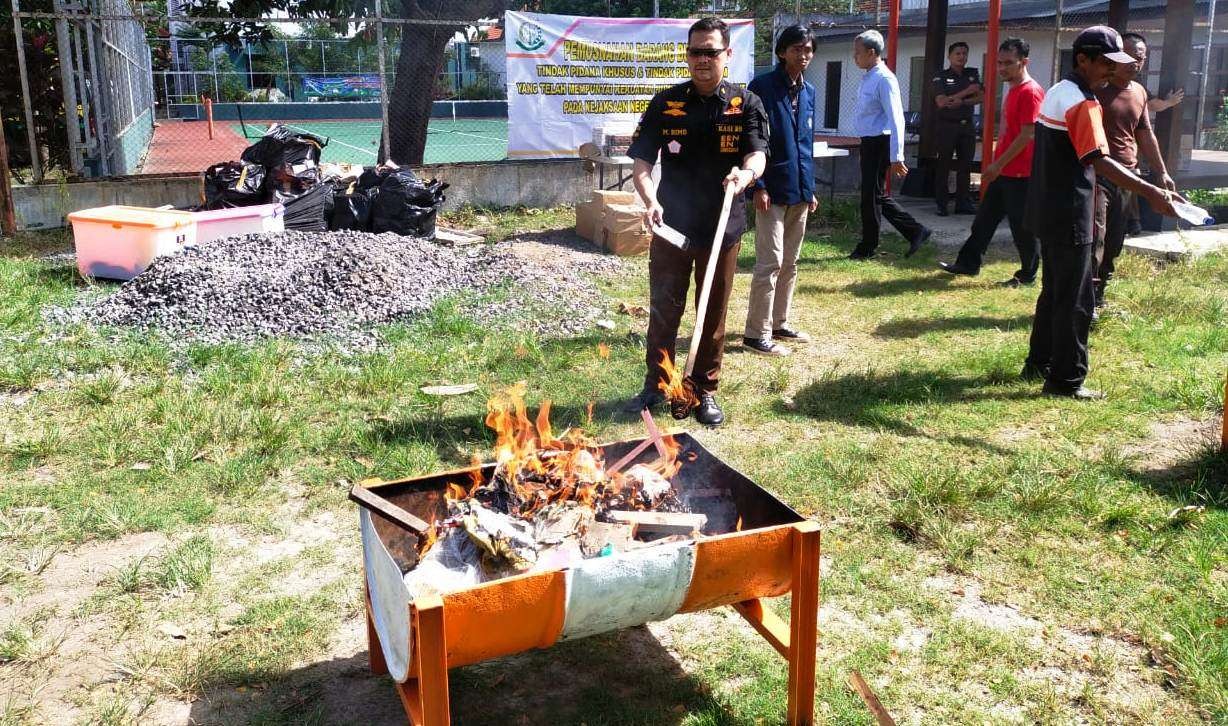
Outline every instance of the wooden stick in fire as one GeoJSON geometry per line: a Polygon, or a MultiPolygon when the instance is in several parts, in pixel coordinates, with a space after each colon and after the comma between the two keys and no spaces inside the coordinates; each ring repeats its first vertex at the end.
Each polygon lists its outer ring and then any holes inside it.
{"type": "MultiPolygon", "coordinates": [[[[722,245],[734,197],[733,184],[725,185],[725,190],[721,212],[709,255],[703,283],[700,293],[694,329],[691,337],[683,382],[688,391],[688,400],[681,402],[671,402],[671,412],[676,419],[685,419],[698,399],[692,378],[699,345],[702,337],[715,270],[722,245]]],[[[738,170],[734,167],[731,174],[738,170]]]]}
{"type": "Polygon", "coordinates": [[[651,412],[647,409],[642,409],[641,414],[646,426],[649,436],[614,464],[606,469],[607,476],[611,475],[620,470],[651,446],[656,446],[659,456],[663,458],[668,454],[661,440],[661,433],[653,421],[651,412]]]}

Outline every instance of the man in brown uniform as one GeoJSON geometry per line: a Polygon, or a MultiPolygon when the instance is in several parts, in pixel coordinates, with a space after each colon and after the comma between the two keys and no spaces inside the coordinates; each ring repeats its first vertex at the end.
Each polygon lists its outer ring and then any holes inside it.
{"type": "MultiPolygon", "coordinates": [[[[649,255],[650,316],[647,334],[646,369],[643,389],[626,407],[631,411],[657,407],[664,400],[657,386],[664,377],[662,355],[673,364],[677,336],[692,275],[698,288],[703,282],[727,187],[738,196],[764,173],[769,145],[769,123],[761,100],[753,93],[723,79],[726,62],[732,55],[728,25],[716,18],[702,18],[688,32],[687,61],[692,79],[655,94],[642,116],[628,154],[633,160],[634,184],[645,206],[648,225],[654,230],[663,223],[688,237],[687,249],[680,249],[658,235],[652,238],[649,255]],[[661,167],[660,185],[650,176],[659,154],[661,167]]],[[[746,226],[745,204],[736,195],[718,255],[703,330],[691,334],[701,336],[691,381],[700,398],[694,414],[699,423],[716,427],[724,422],[724,414],[715,398],[722,362],[727,307],[733,284],[741,238],[746,226]]]]}
{"type": "MultiPolygon", "coordinates": [[[[1127,33],[1122,36],[1124,51],[1137,60],[1133,63],[1118,63],[1108,81],[1093,91],[1103,110],[1103,123],[1111,158],[1134,175],[1139,175],[1138,158],[1140,154],[1146,159],[1155,177],[1157,185],[1170,191],[1176,191],[1175,183],[1168,173],[1147,113],[1148,95],[1144,87],[1135,80],[1146,61],[1147,47],[1143,37],[1135,33],[1127,33]]],[[[1096,309],[1103,306],[1106,287],[1114,272],[1116,259],[1123,249],[1134,192],[1118,186],[1101,174],[1097,179],[1097,195],[1095,211],[1095,281],[1096,309]]]]}

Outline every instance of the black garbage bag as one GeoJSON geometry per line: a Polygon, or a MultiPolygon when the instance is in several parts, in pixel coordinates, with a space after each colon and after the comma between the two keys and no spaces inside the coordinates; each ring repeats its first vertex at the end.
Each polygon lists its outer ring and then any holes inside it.
{"type": "Polygon", "coordinates": [[[358,190],[367,191],[378,188],[384,179],[391,171],[386,167],[364,166],[362,174],[358,177],[358,190]]]}
{"type": "Polygon", "coordinates": [[[269,168],[266,180],[266,201],[285,203],[292,199],[305,193],[321,183],[319,169],[315,162],[307,159],[292,164],[288,163],[269,168]]]}
{"type": "Polygon", "coordinates": [[[358,182],[353,182],[346,189],[336,192],[333,196],[333,205],[329,219],[329,230],[346,230],[369,231],[371,227],[371,213],[372,197],[378,194],[378,189],[364,191],[358,188],[358,182]]]}
{"type": "Polygon", "coordinates": [[[401,169],[389,173],[383,178],[371,206],[371,231],[378,232],[390,231],[402,235],[433,239],[435,235],[437,215],[446,198],[443,192],[449,185],[436,179],[426,182],[422,181],[408,169],[401,169]]]}
{"type": "Polygon", "coordinates": [[[248,162],[261,164],[267,168],[297,165],[309,160],[313,166],[319,163],[322,150],[327,144],[327,140],[313,134],[280,125],[273,125],[257,142],[242,152],[241,159],[248,162]]]}
{"type": "Polygon", "coordinates": [[[334,191],[330,184],[318,184],[300,195],[290,198],[283,203],[285,209],[283,220],[286,229],[310,231],[325,231],[328,227],[328,212],[334,191]]]}
{"type": "Polygon", "coordinates": [[[259,204],[264,201],[265,168],[258,164],[230,161],[212,165],[205,170],[203,185],[203,209],[210,210],[259,204]]]}

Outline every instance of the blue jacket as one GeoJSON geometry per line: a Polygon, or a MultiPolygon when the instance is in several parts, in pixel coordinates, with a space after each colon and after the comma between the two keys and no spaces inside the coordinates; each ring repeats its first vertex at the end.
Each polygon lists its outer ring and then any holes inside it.
{"type": "Polygon", "coordinates": [[[755,189],[766,188],[773,204],[794,204],[811,201],[815,190],[813,164],[814,122],[816,91],[814,85],[802,78],[802,88],[799,93],[799,109],[795,120],[789,96],[789,80],[783,69],[780,63],[775,69],[754,78],[747,88],[760,97],[766,110],[770,127],[770,148],[766,170],[763,176],[755,185],[755,189]]]}

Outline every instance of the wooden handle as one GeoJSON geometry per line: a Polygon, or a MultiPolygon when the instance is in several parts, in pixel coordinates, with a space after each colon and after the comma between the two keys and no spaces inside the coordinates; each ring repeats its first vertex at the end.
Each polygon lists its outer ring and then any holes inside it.
{"type": "Polygon", "coordinates": [[[425,534],[432,526],[423,520],[388,500],[377,495],[361,484],[357,484],[352,487],[349,495],[350,499],[367,509],[385,517],[402,527],[418,534],[425,534]]]}
{"type": "MultiPolygon", "coordinates": [[[[694,332],[691,337],[685,371],[687,379],[692,375],[699,343],[705,322],[713,279],[734,197],[733,185],[726,185],[721,213],[710,252],[698,303],[694,332]]],[[[732,174],[738,171],[736,167],[730,170],[732,174]]]]}

